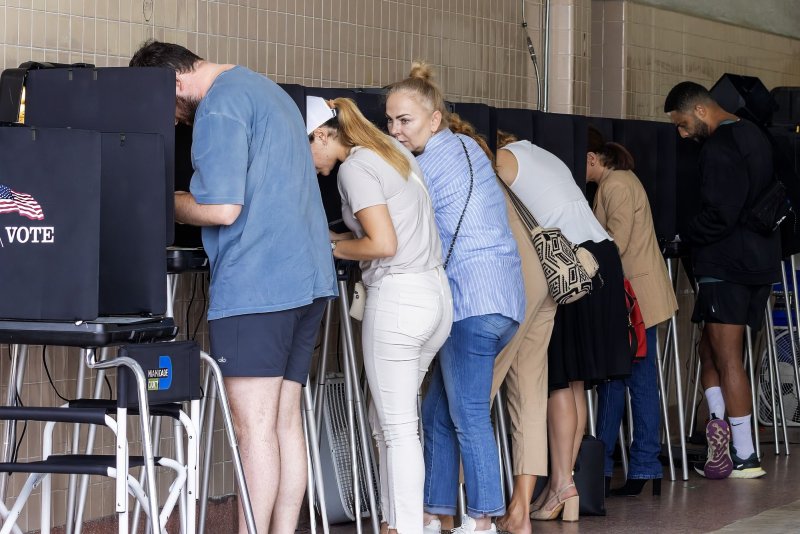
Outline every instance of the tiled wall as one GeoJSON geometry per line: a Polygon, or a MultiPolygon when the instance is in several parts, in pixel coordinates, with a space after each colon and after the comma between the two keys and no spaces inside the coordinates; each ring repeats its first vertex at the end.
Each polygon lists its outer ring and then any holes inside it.
{"type": "MultiPolygon", "coordinates": [[[[186,45],[212,61],[243,64],[278,81],[318,86],[382,86],[404,77],[413,59],[424,59],[439,67],[439,80],[449,98],[460,101],[479,101],[507,107],[535,107],[530,98],[531,63],[525,44],[519,0],[59,0],[0,0],[0,67],[10,67],[30,59],[64,62],[87,62],[102,66],[125,65],[139,44],[150,36],[186,45]]],[[[538,47],[542,0],[524,0],[533,43],[538,47]]]]}
{"type": "Polygon", "coordinates": [[[666,120],[663,110],[663,101],[670,88],[680,81],[693,80],[710,88],[725,72],[759,77],[767,88],[800,85],[800,40],[793,39],[621,0],[592,0],[592,54],[590,106],[592,115],[655,120],[666,120]]]}

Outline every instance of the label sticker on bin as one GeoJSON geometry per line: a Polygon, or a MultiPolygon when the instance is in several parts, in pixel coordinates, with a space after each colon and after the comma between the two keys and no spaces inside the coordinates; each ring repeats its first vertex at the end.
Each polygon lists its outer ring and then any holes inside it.
{"type": "Polygon", "coordinates": [[[159,391],[168,390],[172,384],[172,361],[169,355],[160,355],[158,365],[160,366],[156,369],[150,369],[146,370],[147,382],[147,387],[148,391],[159,391]]]}

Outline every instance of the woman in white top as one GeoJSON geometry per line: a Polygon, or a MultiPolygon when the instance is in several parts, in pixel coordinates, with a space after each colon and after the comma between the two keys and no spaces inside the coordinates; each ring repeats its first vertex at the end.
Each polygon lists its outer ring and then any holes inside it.
{"type": "Polygon", "coordinates": [[[320,174],[328,175],[339,161],[338,181],[344,221],[353,234],[332,234],[333,255],[339,259],[359,260],[367,293],[362,329],[364,364],[374,403],[370,416],[380,458],[381,502],[384,522],[390,531],[402,534],[420,534],[423,527],[423,493],[424,463],[418,432],[417,396],[420,385],[435,354],[447,338],[452,322],[452,300],[447,277],[442,267],[441,245],[430,199],[414,156],[398,142],[381,132],[363,116],[351,99],[337,98],[329,103],[318,97],[307,97],[307,127],[315,167],[320,174]]]}
{"type": "Polygon", "coordinates": [[[558,157],[527,141],[515,141],[511,135],[499,133],[497,167],[499,176],[522,201],[542,227],[559,227],[566,238],[592,252],[598,261],[600,270],[593,280],[593,292],[574,303],[558,307],[548,351],[548,433],[551,469],[548,488],[535,504],[532,518],[539,520],[557,519],[562,513],[565,521],[578,520],[578,495],[571,476],[585,428],[587,415],[584,388],[609,378],[629,375],[631,362],[622,268],[618,252],[612,240],[596,219],[582,192],[575,182],[569,169],[558,157]]]}

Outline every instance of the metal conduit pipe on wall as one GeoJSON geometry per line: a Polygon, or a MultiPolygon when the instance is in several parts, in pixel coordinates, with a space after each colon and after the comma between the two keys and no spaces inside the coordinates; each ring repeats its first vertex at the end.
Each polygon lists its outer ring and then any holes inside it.
{"type": "Polygon", "coordinates": [[[541,102],[539,109],[546,112],[549,108],[549,69],[550,47],[550,24],[551,0],[545,0],[544,5],[544,12],[543,14],[544,22],[542,30],[544,37],[543,58],[543,76],[544,80],[542,85],[543,87],[541,102]]]}

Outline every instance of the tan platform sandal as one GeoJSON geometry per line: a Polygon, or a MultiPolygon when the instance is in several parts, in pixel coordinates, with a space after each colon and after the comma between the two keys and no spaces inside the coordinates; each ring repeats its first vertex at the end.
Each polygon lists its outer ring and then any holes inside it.
{"type": "Polygon", "coordinates": [[[579,495],[574,495],[565,499],[561,498],[562,493],[571,488],[576,486],[573,482],[559,490],[554,496],[547,500],[541,508],[532,512],[530,516],[531,519],[541,521],[554,520],[561,516],[562,521],[574,522],[579,520],[579,495]],[[555,506],[549,509],[548,506],[555,500],[555,506]]]}

